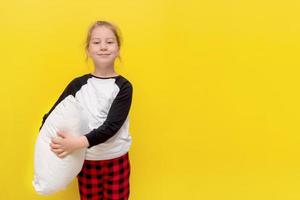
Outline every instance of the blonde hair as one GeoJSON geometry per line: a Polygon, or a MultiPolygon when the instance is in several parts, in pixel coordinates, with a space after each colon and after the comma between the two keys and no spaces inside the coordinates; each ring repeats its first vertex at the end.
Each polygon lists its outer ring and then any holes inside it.
{"type": "MultiPolygon", "coordinates": [[[[120,49],[121,45],[121,33],[119,28],[114,24],[110,22],[106,21],[95,21],[95,22],[91,24],[89,28],[87,33],[87,37],[85,43],[85,47],[86,53],[88,50],[90,41],[92,32],[96,27],[100,27],[102,26],[111,30],[115,36],[116,38],[119,49],[120,49]]],[[[88,60],[88,54],[86,54],[86,63],[88,60]]],[[[121,62],[121,56],[119,54],[118,58],[120,59],[121,62]]]]}

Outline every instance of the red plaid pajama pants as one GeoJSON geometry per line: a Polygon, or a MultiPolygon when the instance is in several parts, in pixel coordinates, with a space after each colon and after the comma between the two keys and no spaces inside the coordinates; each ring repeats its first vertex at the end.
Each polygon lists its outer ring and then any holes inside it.
{"type": "Polygon", "coordinates": [[[127,152],[126,154],[120,157],[108,160],[85,160],[81,171],[77,176],[80,196],[81,200],[127,200],[129,197],[129,186],[130,166],[129,157],[127,152]]]}

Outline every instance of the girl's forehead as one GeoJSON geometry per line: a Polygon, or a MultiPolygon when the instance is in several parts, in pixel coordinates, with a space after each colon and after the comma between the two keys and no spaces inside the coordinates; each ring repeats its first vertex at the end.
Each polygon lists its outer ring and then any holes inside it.
{"type": "Polygon", "coordinates": [[[97,27],[92,31],[91,35],[91,39],[98,38],[103,38],[101,37],[110,38],[115,38],[115,36],[112,30],[109,29],[105,27],[97,27]]]}

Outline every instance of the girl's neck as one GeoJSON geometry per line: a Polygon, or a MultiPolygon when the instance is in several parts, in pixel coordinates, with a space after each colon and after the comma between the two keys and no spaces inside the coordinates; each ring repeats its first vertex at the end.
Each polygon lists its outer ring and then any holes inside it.
{"type": "Polygon", "coordinates": [[[92,74],[97,76],[104,77],[109,77],[119,75],[115,72],[114,68],[114,65],[105,66],[101,65],[102,66],[98,65],[95,64],[94,66],[94,70],[92,74]]]}

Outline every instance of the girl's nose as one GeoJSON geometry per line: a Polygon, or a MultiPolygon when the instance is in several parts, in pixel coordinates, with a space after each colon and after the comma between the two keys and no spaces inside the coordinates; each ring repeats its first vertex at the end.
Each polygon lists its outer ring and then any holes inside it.
{"type": "Polygon", "coordinates": [[[107,48],[107,46],[103,44],[100,46],[101,51],[102,50],[106,50],[107,48]]]}

